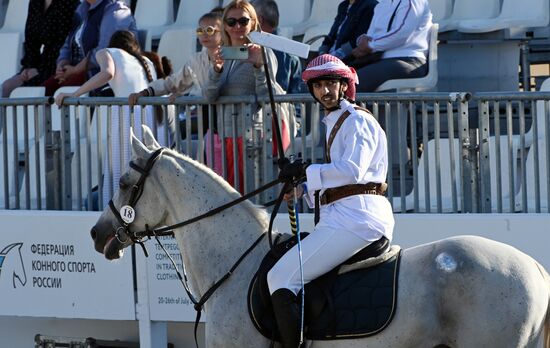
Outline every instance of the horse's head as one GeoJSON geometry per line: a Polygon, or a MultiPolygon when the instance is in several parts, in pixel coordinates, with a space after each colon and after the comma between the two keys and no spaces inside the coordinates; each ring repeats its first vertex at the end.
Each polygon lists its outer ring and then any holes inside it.
{"type": "Polygon", "coordinates": [[[161,224],[165,217],[165,206],[158,193],[161,179],[155,177],[155,164],[162,155],[163,150],[155,140],[151,130],[145,126],[142,126],[144,143],[138,140],[131,131],[131,140],[132,160],[126,173],[121,175],[118,189],[109,205],[105,208],[97,223],[91,230],[91,235],[97,251],[104,254],[107,259],[116,259],[122,256],[122,250],[141,239],[135,236],[135,232],[153,228],[161,224]]]}

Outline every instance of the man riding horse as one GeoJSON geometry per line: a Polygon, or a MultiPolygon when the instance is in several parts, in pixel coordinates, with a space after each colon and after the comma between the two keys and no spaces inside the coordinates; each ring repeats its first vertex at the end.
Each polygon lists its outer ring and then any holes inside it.
{"type": "MultiPolygon", "coordinates": [[[[299,184],[296,188],[296,196],[304,195],[309,207],[319,206],[319,220],[313,232],[301,242],[303,261],[303,282],[307,283],[329,271],[372,243],[384,238],[391,241],[394,223],[391,205],[384,196],[388,162],[386,134],[377,121],[369,111],[354,104],[355,89],[358,79],[354,69],[345,65],[341,60],[325,53],[311,61],[302,75],[312,95],[327,111],[323,121],[326,127],[325,164],[307,164],[300,160],[284,165],[279,175],[284,180],[299,184]]],[[[282,337],[284,348],[296,348],[300,343],[300,309],[297,295],[302,288],[298,246],[296,245],[277,262],[268,274],[268,283],[277,324],[282,337]]],[[[285,200],[293,199],[294,192],[285,194],[285,200]]]]}

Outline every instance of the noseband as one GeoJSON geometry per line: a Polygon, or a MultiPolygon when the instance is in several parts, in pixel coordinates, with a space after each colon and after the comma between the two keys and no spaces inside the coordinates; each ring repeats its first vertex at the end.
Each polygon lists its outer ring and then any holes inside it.
{"type": "Polygon", "coordinates": [[[143,192],[144,184],[152,168],[163,152],[165,148],[158,148],[147,161],[146,165],[142,168],[132,161],[130,161],[129,166],[141,174],[139,179],[133,186],[128,204],[123,206],[119,209],[116,208],[112,199],[108,203],[111,210],[121,226],[116,229],[115,236],[122,245],[130,239],[135,243],[140,244],[147,256],[147,252],[141,240],[143,237],[129,231],[130,224],[135,220],[135,206],[139,200],[143,192]]]}

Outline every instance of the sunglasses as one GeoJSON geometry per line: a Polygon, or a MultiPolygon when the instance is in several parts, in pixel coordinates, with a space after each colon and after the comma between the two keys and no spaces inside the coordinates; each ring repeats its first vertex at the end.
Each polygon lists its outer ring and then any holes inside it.
{"type": "Polygon", "coordinates": [[[215,33],[219,31],[220,30],[212,26],[208,26],[206,27],[198,27],[196,30],[196,35],[199,36],[206,35],[211,36],[215,34],[215,33]]]}
{"type": "Polygon", "coordinates": [[[230,17],[225,19],[225,23],[230,27],[234,27],[237,23],[242,27],[247,26],[249,23],[250,22],[250,18],[246,17],[242,17],[238,19],[230,17]]]}

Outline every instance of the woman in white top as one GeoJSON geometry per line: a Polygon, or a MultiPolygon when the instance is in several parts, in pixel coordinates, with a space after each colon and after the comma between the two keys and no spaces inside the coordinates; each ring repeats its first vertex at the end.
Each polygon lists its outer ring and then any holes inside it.
{"type": "MultiPolygon", "coordinates": [[[[118,31],[113,34],[108,48],[102,49],[96,53],[96,58],[101,70],[73,93],[61,93],[56,98],[56,104],[61,106],[65,97],[78,97],[90,91],[98,88],[108,83],[114,92],[115,97],[127,97],[132,93],[146,88],[148,83],[157,78],[157,70],[164,76],[164,72],[158,63],[154,64],[140,49],[139,44],[133,34],[128,31],[118,31]]],[[[118,186],[121,170],[130,161],[129,132],[131,126],[136,136],[141,137],[141,124],[145,124],[157,132],[159,142],[164,145],[170,145],[169,139],[166,139],[163,127],[171,124],[164,119],[161,113],[154,113],[152,106],[146,106],[144,110],[139,106],[133,106],[133,118],[130,117],[130,106],[123,106],[122,117],[118,117],[114,106],[110,123],[110,148],[104,152],[103,185],[103,194],[102,201],[104,206],[108,203],[118,186]]]]}

